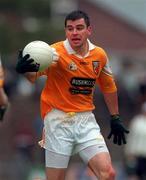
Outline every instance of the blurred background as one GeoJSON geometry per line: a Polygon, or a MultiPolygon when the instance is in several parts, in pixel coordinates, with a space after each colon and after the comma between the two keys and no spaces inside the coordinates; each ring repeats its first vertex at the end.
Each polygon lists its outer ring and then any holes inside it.
{"type": "MultiPolygon", "coordinates": [[[[93,29],[91,39],[95,44],[104,48],[108,54],[118,88],[120,112],[122,118],[126,126],[129,127],[132,120],[136,115],[140,113],[141,106],[146,100],[146,22],[146,0],[24,0],[0,0],[0,52],[5,73],[5,90],[8,95],[10,103],[10,107],[5,117],[4,122],[0,123],[0,180],[30,180],[45,179],[44,166],[44,151],[38,147],[38,141],[40,140],[43,123],[40,116],[39,103],[40,93],[44,83],[45,79],[41,78],[36,83],[32,85],[20,75],[15,72],[15,67],[17,60],[17,56],[19,49],[23,49],[26,44],[34,40],[41,40],[51,44],[57,41],[64,40],[64,18],[66,14],[73,10],[80,9],[86,11],[89,15],[93,29]]],[[[127,162],[127,155],[125,152],[125,146],[117,146],[112,144],[107,138],[109,131],[109,115],[104,103],[103,98],[97,87],[95,93],[95,103],[96,107],[95,112],[96,117],[109,148],[114,166],[117,171],[117,180],[125,180],[137,178],[132,168],[135,161],[130,161],[130,166],[127,162]]],[[[79,156],[74,156],[70,164],[67,176],[67,180],[91,180],[96,179],[86,168],[79,156]]]]}

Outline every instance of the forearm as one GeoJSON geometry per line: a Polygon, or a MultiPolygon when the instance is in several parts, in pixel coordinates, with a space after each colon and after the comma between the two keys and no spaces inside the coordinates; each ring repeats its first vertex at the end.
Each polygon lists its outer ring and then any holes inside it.
{"type": "Polygon", "coordinates": [[[117,90],[116,92],[110,93],[103,93],[104,99],[110,114],[112,115],[119,114],[118,101],[117,90]]]}
{"type": "Polygon", "coordinates": [[[23,75],[32,83],[34,83],[37,78],[37,72],[28,72],[23,75]]]}

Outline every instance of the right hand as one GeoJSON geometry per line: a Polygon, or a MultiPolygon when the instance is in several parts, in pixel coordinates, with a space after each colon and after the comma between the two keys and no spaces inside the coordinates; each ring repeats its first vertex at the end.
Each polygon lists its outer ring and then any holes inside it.
{"type": "Polygon", "coordinates": [[[18,56],[18,61],[16,65],[16,71],[21,74],[23,74],[27,72],[38,72],[40,64],[36,63],[34,63],[34,61],[32,58],[31,59],[29,54],[26,54],[23,58],[22,54],[22,50],[20,50],[18,56]]]}

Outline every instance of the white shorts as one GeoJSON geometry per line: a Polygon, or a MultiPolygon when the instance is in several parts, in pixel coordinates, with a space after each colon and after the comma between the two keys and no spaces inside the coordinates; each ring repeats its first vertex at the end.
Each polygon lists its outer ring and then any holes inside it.
{"type": "MultiPolygon", "coordinates": [[[[70,156],[78,152],[85,162],[89,161],[93,156],[99,152],[108,152],[108,150],[103,137],[101,134],[99,125],[96,122],[94,114],[90,111],[86,112],[72,113],[66,113],[62,111],[55,109],[54,109],[46,115],[44,121],[44,147],[46,150],[46,161],[47,167],[54,167],[51,162],[49,162],[50,157],[54,157],[52,156],[52,152],[55,157],[59,156],[64,158],[69,159],[70,156]],[[92,147],[92,151],[89,149],[89,153],[88,157],[85,157],[87,152],[85,153],[84,154],[85,149],[86,149],[90,147],[92,147]],[[94,148],[94,153],[93,151],[94,148]]],[[[57,162],[56,165],[57,165],[61,163],[57,162]]],[[[57,159],[54,160],[57,161],[57,159]]]]}

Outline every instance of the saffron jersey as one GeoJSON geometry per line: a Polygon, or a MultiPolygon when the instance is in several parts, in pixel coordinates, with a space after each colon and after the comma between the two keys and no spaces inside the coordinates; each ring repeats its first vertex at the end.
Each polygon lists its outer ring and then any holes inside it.
{"type": "Polygon", "coordinates": [[[41,113],[43,118],[52,108],[55,108],[61,110],[65,112],[75,112],[90,111],[94,109],[95,107],[93,103],[93,94],[96,82],[98,84],[102,92],[111,93],[116,91],[116,87],[109,65],[107,56],[103,49],[94,45],[88,40],[89,48],[89,52],[85,57],[81,57],[75,53],[69,44],[68,40],[58,42],[50,46],[56,49],[57,53],[59,54],[59,58],[58,62],[53,64],[47,69],[43,72],[38,72],[37,77],[44,75],[46,75],[47,79],[44,87],[41,94],[41,113]]]}

